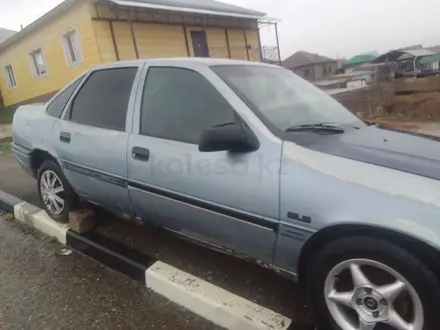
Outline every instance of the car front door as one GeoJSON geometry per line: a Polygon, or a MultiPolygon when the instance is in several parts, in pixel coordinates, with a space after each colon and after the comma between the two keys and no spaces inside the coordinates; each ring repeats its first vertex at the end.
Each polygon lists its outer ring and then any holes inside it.
{"type": "Polygon", "coordinates": [[[132,67],[118,67],[92,71],[69,102],[64,111],[62,118],[54,125],[54,138],[56,142],[56,150],[65,174],[71,185],[78,194],[91,201],[109,208],[123,214],[131,215],[127,186],[126,149],[130,133],[131,125],[126,125],[127,112],[134,106],[129,102],[134,102],[131,96],[133,88],[136,84],[137,73],[141,71],[137,65],[132,67]]]}
{"type": "Polygon", "coordinates": [[[130,198],[136,214],[143,219],[150,219],[171,230],[190,237],[257,258],[270,264],[276,240],[279,215],[279,159],[281,152],[281,141],[268,139],[261,131],[255,116],[237,96],[206,66],[196,68],[175,66],[171,67],[150,66],[144,74],[138,93],[133,131],[129,140],[128,153],[129,190],[130,198]],[[232,122],[244,122],[259,138],[260,148],[253,152],[234,153],[226,151],[208,153],[200,152],[198,146],[201,134],[206,128],[232,122]],[[225,96],[220,93],[214,84],[227,91],[225,96]],[[228,101],[229,96],[240,112],[228,101]]]}

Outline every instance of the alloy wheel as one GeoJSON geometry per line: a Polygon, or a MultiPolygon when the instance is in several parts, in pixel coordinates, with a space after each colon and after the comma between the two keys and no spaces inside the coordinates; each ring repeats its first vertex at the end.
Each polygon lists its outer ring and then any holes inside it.
{"type": "Polygon", "coordinates": [[[43,201],[47,209],[55,215],[59,215],[63,212],[65,204],[65,192],[64,187],[61,180],[55,172],[51,170],[47,170],[42,174],[40,182],[40,190],[43,201]]]}
{"type": "Polygon", "coordinates": [[[424,312],[421,300],[413,286],[399,273],[386,265],[376,261],[365,259],[352,259],[341,262],[331,270],[326,279],[324,290],[326,304],[334,320],[342,330],[371,330],[379,328],[379,324],[387,329],[406,330],[422,330],[424,322],[424,312]]]}

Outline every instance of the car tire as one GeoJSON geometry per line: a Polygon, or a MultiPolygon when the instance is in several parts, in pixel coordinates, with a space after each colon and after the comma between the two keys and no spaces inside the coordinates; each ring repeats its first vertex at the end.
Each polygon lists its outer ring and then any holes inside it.
{"type": "Polygon", "coordinates": [[[414,254],[399,246],[382,239],[370,237],[357,236],[338,239],[324,246],[311,261],[306,271],[306,292],[319,330],[390,329],[404,329],[402,319],[408,323],[413,323],[413,330],[430,330],[439,329],[440,323],[440,314],[437,309],[440,304],[440,286],[439,279],[435,273],[414,254]],[[392,282],[394,286],[384,286],[392,282]],[[354,285],[354,277],[358,286],[354,285]]]}
{"type": "Polygon", "coordinates": [[[77,199],[76,195],[60,167],[55,161],[45,161],[40,168],[38,172],[37,183],[37,188],[41,204],[43,205],[45,210],[51,218],[61,223],[68,223],[69,219],[69,212],[73,210],[76,204],[77,199]]]}

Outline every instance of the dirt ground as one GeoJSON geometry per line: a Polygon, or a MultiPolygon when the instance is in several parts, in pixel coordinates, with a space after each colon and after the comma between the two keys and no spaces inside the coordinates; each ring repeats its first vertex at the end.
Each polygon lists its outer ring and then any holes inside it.
{"type": "Polygon", "coordinates": [[[417,133],[435,136],[440,138],[440,122],[434,122],[430,123],[422,122],[399,122],[379,120],[367,120],[371,123],[375,123],[389,128],[407,131],[411,131],[417,133]]]}
{"type": "Polygon", "coordinates": [[[440,120],[440,94],[439,90],[434,92],[418,93],[403,95],[396,95],[394,103],[386,109],[388,115],[405,120],[412,121],[440,120]]]}

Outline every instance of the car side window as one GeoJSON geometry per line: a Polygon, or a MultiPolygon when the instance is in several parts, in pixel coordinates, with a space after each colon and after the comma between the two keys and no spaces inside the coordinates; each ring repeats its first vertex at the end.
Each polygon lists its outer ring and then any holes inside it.
{"type": "Polygon", "coordinates": [[[75,90],[84,78],[84,76],[82,76],[78,78],[72,83],[62,92],[48,105],[46,112],[50,115],[54,117],[60,117],[67,103],[74,92],[75,90]]]}
{"type": "Polygon", "coordinates": [[[236,121],[236,116],[234,110],[226,100],[209,81],[200,74],[194,71],[182,68],[160,67],[154,67],[149,69],[143,91],[141,114],[141,134],[171,140],[194,144],[198,144],[202,133],[206,128],[236,121]]]}
{"type": "Polygon", "coordinates": [[[124,131],[125,127],[128,104],[135,76],[138,70],[137,66],[124,68],[106,69],[93,72],[89,77],[73,100],[71,108],[70,120],[81,124],[120,131],[124,131]]]}

